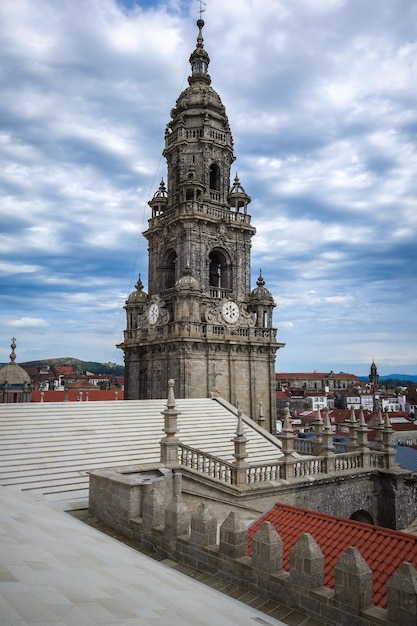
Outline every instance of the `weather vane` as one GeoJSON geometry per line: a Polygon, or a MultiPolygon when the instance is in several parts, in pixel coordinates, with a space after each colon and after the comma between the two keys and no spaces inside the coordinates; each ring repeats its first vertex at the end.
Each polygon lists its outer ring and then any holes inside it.
{"type": "Polygon", "coordinates": [[[204,6],[205,8],[207,3],[202,0],[197,0],[199,3],[199,9],[200,19],[202,19],[202,14],[206,9],[202,7],[204,6]]]}

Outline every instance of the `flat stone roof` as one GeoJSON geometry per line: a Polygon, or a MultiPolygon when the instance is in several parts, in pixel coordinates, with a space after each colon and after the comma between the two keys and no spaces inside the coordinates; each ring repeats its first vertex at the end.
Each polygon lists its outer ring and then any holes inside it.
{"type": "Polygon", "coordinates": [[[70,515],[53,509],[46,503],[11,488],[0,487],[0,621],[3,626],[166,626],[279,626],[284,623],[175,570],[167,564],[158,562],[104,534],[70,515]]]}
{"type": "MultiPolygon", "coordinates": [[[[160,462],[160,441],[163,436],[165,400],[10,404],[0,404],[0,485],[16,487],[64,508],[86,508],[88,497],[88,472],[94,469],[160,462]]],[[[230,462],[234,461],[234,438],[237,425],[236,409],[223,400],[203,399],[180,399],[175,406],[179,410],[177,438],[183,443],[230,462]]],[[[244,417],[244,426],[250,462],[273,462],[282,455],[279,440],[260,428],[249,418],[244,417]]]]}

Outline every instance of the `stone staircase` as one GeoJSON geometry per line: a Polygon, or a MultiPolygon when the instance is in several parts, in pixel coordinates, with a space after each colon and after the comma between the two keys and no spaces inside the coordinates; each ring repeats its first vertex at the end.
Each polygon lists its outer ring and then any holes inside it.
{"type": "MultiPolygon", "coordinates": [[[[64,502],[73,508],[85,507],[88,496],[88,471],[101,468],[160,462],[160,441],[163,436],[164,418],[162,414],[167,400],[157,400],[129,401],[5,404],[0,404],[0,485],[16,488],[52,502],[64,502]]],[[[236,410],[222,400],[202,399],[177,400],[176,408],[180,411],[177,436],[181,442],[230,462],[234,460],[233,440],[237,425],[236,410]]],[[[245,432],[250,463],[262,463],[275,460],[282,454],[277,440],[244,416],[245,432]]]]}

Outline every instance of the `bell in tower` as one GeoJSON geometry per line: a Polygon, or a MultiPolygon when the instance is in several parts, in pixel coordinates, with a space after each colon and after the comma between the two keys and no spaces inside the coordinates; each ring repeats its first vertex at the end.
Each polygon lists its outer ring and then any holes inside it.
{"type": "Polygon", "coordinates": [[[277,343],[272,321],[273,299],[261,275],[253,292],[250,283],[251,239],[255,233],[248,210],[250,199],[236,175],[231,186],[230,171],[235,159],[231,132],[224,105],[212,86],[208,69],[210,60],[203,43],[203,19],[198,19],[197,45],[190,57],[191,73],[188,86],[178,97],[165,131],[165,146],[163,154],[167,163],[167,187],[163,181],[150,202],[151,215],[144,235],[148,241],[148,295],[141,292],[140,305],[133,310],[137,318],[132,319],[131,297],[125,305],[128,321],[122,345],[125,358],[125,399],[163,398],[169,378],[176,379],[176,396],[180,398],[221,396],[255,419],[261,409],[272,431],[275,427],[275,357],[277,349],[285,345],[277,343]]]}

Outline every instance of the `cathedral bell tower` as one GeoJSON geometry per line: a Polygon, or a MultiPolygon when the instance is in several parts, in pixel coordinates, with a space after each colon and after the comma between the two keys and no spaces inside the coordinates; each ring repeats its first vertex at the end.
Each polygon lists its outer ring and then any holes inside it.
{"type": "Polygon", "coordinates": [[[204,21],[199,18],[197,44],[190,58],[191,70],[189,85],[179,96],[166,129],[164,155],[167,162],[167,188],[163,180],[149,204],[152,212],[144,235],[148,241],[148,295],[144,291],[140,280],[126,302],[127,326],[122,345],[125,358],[125,399],[165,398],[168,378],[176,379],[176,396],[186,398],[220,395],[234,405],[238,402],[243,412],[255,419],[262,412],[270,430],[275,430],[275,353],[283,344],[277,343],[271,315],[275,304],[260,274],[255,290],[250,289],[250,265],[251,239],[255,232],[248,210],[250,200],[236,175],[231,185],[230,170],[234,160],[232,136],[224,105],[212,86],[208,68],[210,59],[204,47],[202,32],[204,21]]]}

